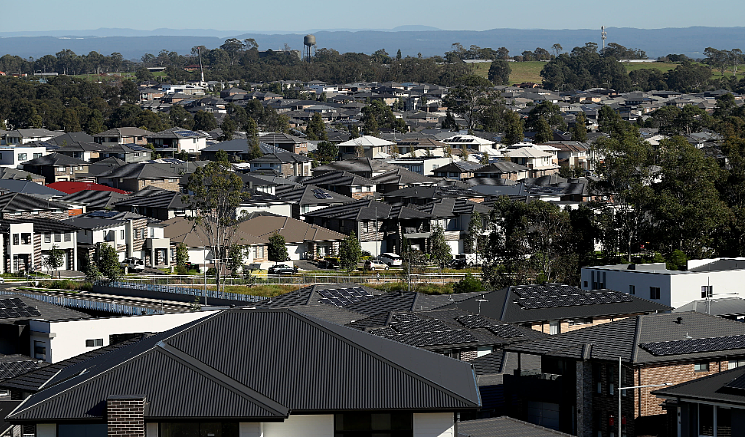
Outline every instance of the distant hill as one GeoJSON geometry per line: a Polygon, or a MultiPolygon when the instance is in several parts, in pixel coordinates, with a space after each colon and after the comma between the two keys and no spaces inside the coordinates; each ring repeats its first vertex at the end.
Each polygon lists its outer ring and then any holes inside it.
{"type": "MultiPolygon", "coordinates": [[[[49,32],[42,36],[40,32],[12,33],[0,33],[0,56],[6,54],[37,58],[47,54],[53,54],[63,49],[70,49],[81,55],[94,50],[106,55],[118,51],[127,59],[138,59],[145,53],[157,54],[161,50],[175,51],[182,54],[189,53],[193,46],[203,45],[209,48],[219,47],[226,38],[235,37],[241,39],[254,38],[262,49],[278,49],[287,44],[294,49],[302,48],[303,37],[307,32],[270,34],[260,33],[240,33],[236,31],[159,29],[152,31],[138,31],[130,29],[100,29],[80,32],[61,31],[49,32]]],[[[544,30],[496,29],[484,31],[458,31],[434,30],[425,26],[405,26],[394,31],[374,30],[352,31],[316,31],[317,48],[331,48],[341,52],[354,52],[371,53],[382,48],[393,54],[400,49],[403,55],[416,56],[419,52],[424,56],[441,55],[450,50],[453,43],[457,42],[466,47],[474,45],[496,49],[504,45],[513,55],[540,47],[550,50],[553,44],[558,43],[567,51],[591,41],[601,44],[600,30],[544,30]]],[[[722,49],[745,48],[745,27],[729,28],[692,27],[659,29],[607,28],[607,43],[614,42],[630,48],[643,49],[651,59],[673,53],[681,53],[694,58],[702,57],[706,46],[722,49]]]]}

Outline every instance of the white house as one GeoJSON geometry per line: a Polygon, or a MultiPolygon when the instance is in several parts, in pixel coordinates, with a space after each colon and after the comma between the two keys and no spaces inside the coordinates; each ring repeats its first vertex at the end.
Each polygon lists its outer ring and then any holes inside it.
{"type": "Polygon", "coordinates": [[[34,159],[44,156],[49,154],[45,146],[17,146],[13,147],[9,146],[0,147],[0,167],[20,168],[22,163],[34,159]]]}
{"type": "Polygon", "coordinates": [[[29,324],[30,332],[30,350],[39,353],[34,357],[50,363],[56,363],[92,350],[110,345],[114,336],[123,334],[152,333],[165,331],[201,318],[216,312],[216,309],[203,311],[135,316],[65,320],[30,320],[29,324]]]}
{"type": "Polygon", "coordinates": [[[686,271],[668,270],[664,263],[644,264],[625,264],[589,267],[581,268],[581,288],[585,290],[605,288],[631,294],[676,308],[698,299],[739,295],[745,282],[745,258],[719,258],[721,259],[690,260],[686,271]]]}

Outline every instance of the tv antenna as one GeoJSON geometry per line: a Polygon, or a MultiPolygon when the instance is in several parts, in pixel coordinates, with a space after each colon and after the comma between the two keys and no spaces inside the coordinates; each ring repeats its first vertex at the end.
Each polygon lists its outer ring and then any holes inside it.
{"type": "Polygon", "coordinates": [[[607,33],[604,26],[601,26],[601,30],[602,46],[603,51],[605,47],[605,41],[607,37],[607,33]]]}

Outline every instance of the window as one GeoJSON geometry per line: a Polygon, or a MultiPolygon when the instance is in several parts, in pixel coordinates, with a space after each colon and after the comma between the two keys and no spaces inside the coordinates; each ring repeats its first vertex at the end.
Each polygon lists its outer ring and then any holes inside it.
{"type": "Polygon", "coordinates": [[[560,322],[561,321],[550,321],[550,335],[554,335],[559,334],[561,333],[560,322]]]}
{"type": "Polygon", "coordinates": [[[658,287],[650,287],[650,299],[660,299],[660,288],[658,287]]]}
{"type": "Polygon", "coordinates": [[[699,426],[698,435],[701,436],[714,436],[714,415],[713,406],[709,405],[702,404],[698,404],[698,422],[699,426]]]}
{"type": "Polygon", "coordinates": [[[125,230],[120,230],[120,239],[123,240],[125,239],[125,230]]]}
{"type": "Polygon", "coordinates": [[[88,339],[84,342],[86,343],[86,347],[99,347],[103,346],[103,339],[88,339]]]}
{"type": "Polygon", "coordinates": [[[19,234],[13,234],[13,245],[19,245],[20,243],[20,238],[19,234]]]}
{"type": "Polygon", "coordinates": [[[42,153],[33,153],[33,159],[40,158],[42,155],[42,153]]]}
{"type": "Polygon", "coordinates": [[[139,231],[138,229],[134,229],[134,238],[135,240],[139,239],[139,231]]]}
{"type": "Polygon", "coordinates": [[[569,320],[568,322],[568,326],[576,326],[590,324],[592,323],[592,318],[580,318],[582,319],[577,319],[569,320]]]}
{"type": "Polygon", "coordinates": [[[34,341],[34,358],[43,360],[46,359],[46,343],[42,341],[34,341]]]}
{"type": "Polygon", "coordinates": [[[703,362],[699,363],[695,363],[694,366],[694,371],[697,372],[708,372],[709,370],[709,362],[703,362]]]}
{"type": "Polygon", "coordinates": [[[701,286],[701,297],[704,298],[709,298],[713,297],[713,286],[709,285],[705,286],[701,286]]]}
{"type": "Polygon", "coordinates": [[[108,431],[107,424],[57,424],[57,437],[104,437],[108,435],[108,431]]]}
{"type": "Polygon", "coordinates": [[[158,435],[162,437],[204,437],[208,436],[221,437],[239,437],[239,426],[237,422],[203,422],[193,423],[176,422],[172,423],[164,422],[159,423],[159,431],[158,435]]]}
{"type": "Polygon", "coordinates": [[[104,231],[104,241],[114,241],[115,237],[115,231],[111,230],[109,231],[104,231]]]}
{"type": "Polygon", "coordinates": [[[21,236],[21,240],[22,244],[26,245],[31,244],[31,234],[29,233],[22,233],[21,236]]]}
{"type": "Polygon", "coordinates": [[[586,288],[588,287],[588,281],[583,281],[583,287],[586,288]]]}
{"type": "Polygon", "coordinates": [[[334,437],[366,437],[370,436],[381,437],[411,437],[413,434],[413,417],[412,413],[378,413],[361,412],[357,413],[347,413],[335,414],[334,426],[335,428],[334,437]]]}
{"type": "Polygon", "coordinates": [[[64,236],[64,241],[66,242],[70,242],[71,240],[72,234],[70,233],[65,233],[64,236]]]}
{"type": "Polygon", "coordinates": [[[18,160],[21,161],[25,161],[29,158],[27,158],[27,153],[19,153],[18,156],[18,160]]]}
{"type": "Polygon", "coordinates": [[[728,369],[733,369],[739,367],[745,366],[745,359],[739,358],[741,359],[730,359],[728,362],[728,369]]]}
{"type": "Polygon", "coordinates": [[[62,235],[58,233],[56,233],[55,232],[54,237],[55,242],[61,242],[62,240],[62,235]]]}
{"type": "Polygon", "coordinates": [[[44,233],[44,242],[47,243],[51,243],[51,235],[50,233],[46,233],[45,235],[44,233]]]}
{"type": "Polygon", "coordinates": [[[635,295],[635,285],[629,285],[629,294],[635,295]]]}

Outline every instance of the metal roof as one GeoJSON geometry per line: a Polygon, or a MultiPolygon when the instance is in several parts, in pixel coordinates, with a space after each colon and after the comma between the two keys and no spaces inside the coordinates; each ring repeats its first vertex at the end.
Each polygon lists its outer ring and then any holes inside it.
{"type": "Polygon", "coordinates": [[[31,396],[8,417],[14,422],[72,419],[100,420],[105,417],[105,400],[112,395],[141,395],[148,399],[147,419],[224,418],[263,420],[284,419],[289,413],[296,414],[344,411],[395,410],[453,411],[477,409],[481,402],[470,364],[285,310],[239,308],[220,312],[63,369],[49,381],[45,389],[31,396]]]}
{"type": "Polygon", "coordinates": [[[506,416],[501,417],[462,421],[458,423],[458,437],[501,437],[505,436],[514,437],[555,437],[562,436],[569,437],[572,435],[516,419],[506,416]]]}

